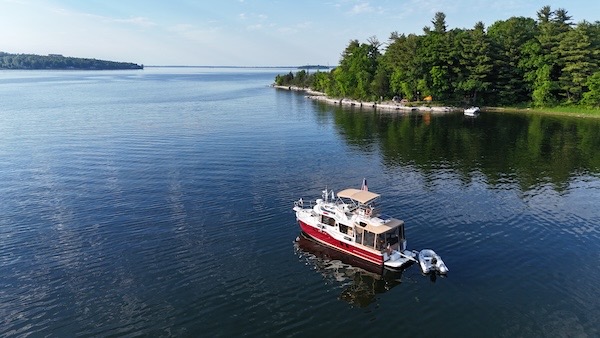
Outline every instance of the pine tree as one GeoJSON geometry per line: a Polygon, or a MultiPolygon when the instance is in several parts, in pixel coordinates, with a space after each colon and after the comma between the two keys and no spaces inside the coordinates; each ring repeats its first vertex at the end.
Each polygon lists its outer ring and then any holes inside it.
{"type": "Polygon", "coordinates": [[[477,94],[488,89],[491,84],[489,80],[490,73],[493,67],[490,55],[490,44],[486,34],[483,22],[478,22],[472,30],[467,31],[459,37],[460,49],[460,62],[462,69],[457,86],[460,90],[464,91],[469,100],[473,103],[477,102],[477,94]]]}
{"type": "Polygon", "coordinates": [[[568,103],[575,103],[579,101],[585,89],[587,79],[598,69],[598,65],[594,62],[592,48],[591,50],[590,23],[582,22],[577,27],[564,33],[557,49],[559,57],[559,63],[562,67],[559,79],[559,86],[563,95],[566,97],[568,103]]]}
{"type": "Polygon", "coordinates": [[[586,84],[589,89],[590,90],[583,94],[583,104],[594,107],[600,107],[600,71],[590,76],[587,81],[586,84]]]}
{"type": "Polygon", "coordinates": [[[424,92],[425,88],[419,88],[419,82],[423,79],[423,74],[420,55],[418,54],[422,37],[412,34],[407,36],[395,34],[390,37],[390,42],[382,59],[390,73],[389,85],[392,96],[398,95],[409,100],[419,100],[419,92],[424,92]]]}
{"type": "Polygon", "coordinates": [[[451,56],[451,45],[449,35],[446,31],[445,14],[441,12],[437,12],[432,22],[434,26],[433,31],[428,27],[424,28],[425,35],[423,38],[422,48],[420,50],[420,57],[423,63],[423,70],[425,73],[426,86],[429,93],[437,99],[447,99],[452,92],[452,79],[450,67],[452,63],[451,56]]]}
{"type": "Polygon", "coordinates": [[[531,86],[536,78],[535,71],[537,71],[539,43],[534,39],[537,30],[535,21],[531,18],[513,17],[507,20],[495,22],[488,30],[488,35],[491,45],[491,53],[493,66],[490,76],[492,84],[489,93],[490,99],[499,104],[508,104],[525,102],[531,100],[531,86]],[[527,69],[533,72],[527,81],[527,69]]]}

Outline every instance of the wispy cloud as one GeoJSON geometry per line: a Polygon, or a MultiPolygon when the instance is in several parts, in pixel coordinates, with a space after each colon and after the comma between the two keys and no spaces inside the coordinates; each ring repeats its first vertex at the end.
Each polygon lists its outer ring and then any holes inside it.
{"type": "Polygon", "coordinates": [[[253,24],[255,25],[251,25],[247,26],[247,29],[250,30],[260,30],[265,27],[261,24],[253,24]]]}
{"type": "Polygon", "coordinates": [[[374,11],[373,7],[371,7],[369,3],[360,3],[353,6],[350,12],[353,14],[358,14],[372,12],[374,11]]]}
{"type": "Polygon", "coordinates": [[[277,30],[279,33],[286,34],[293,34],[305,31],[313,26],[313,23],[309,21],[305,21],[307,22],[302,22],[292,26],[279,27],[277,30]]]}
{"type": "Polygon", "coordinates": [[[263,29],[267,27],[271,27],[274,25],[268,23],[268,16],[264,14],[248,13],[238,13],[238,18],[242,21],[246,22],[246,29],[249,30],[254,31],[263,29]]]}
{"type": "Polygon", "coordinates": [[[124,19],[112,19],[112,21],[120,23],[130,24],[133,25],[146,28],[149,27],[156,26],[156,23],[145,17],[130,17],[132,18],[124,19]]]}
{"type": "Polygon", "coordinates": [[[357,15],[369,13],[381,13],[385,12],[383,8],[379,6],[375,7],[373,6],[368,2],[359,2],[355,4],[354,4],[350,10],[349,9],[349,13],[353,15],[357,15]]]}
{"type": "Polygon", "coordinates": [[[179,25],[172,26],[168,28],[168,31],[172,32],[188,40],[199,43],[205,43],[210,42],[215,40],[217,35],[220,30],[218,27],[212,27],[204,28],[198,27],[194,25],[188,24],[177,24],[179,25]]]}
{"type": "Polygon", "coordinates": [[[158,25],[150,19],[146,17],[138,16],[126,18],[113,17],[94,14],[85,12],[75,11],[56,7],[58,8],[51,8],[50,12],[63,16],[66,16],[76,18],[81,18],[85,20],[92,20],[100,22],[109,23],[113,23],[126,24],[144,28],[152,27],[158,25]]]}
{"type": "Polygon", "coordinates": [[[252,20],[262,22],[267,20],[268,18],[269,17],[265,14],[247,13],[240,13],[239,15],[238,13],[238,18],[242,20],[252,20]]]}

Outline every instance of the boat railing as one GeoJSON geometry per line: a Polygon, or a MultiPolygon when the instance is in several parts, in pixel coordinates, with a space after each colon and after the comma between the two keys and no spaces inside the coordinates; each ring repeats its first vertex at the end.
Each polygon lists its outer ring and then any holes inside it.
{"type": "Polygon", "coordinates": [[[311,208],[311,209],[316,205],[316,201],[312,200],[307,201],[303,201],[303,199],[299,199],[299,200],[294,202],[294,206],[296,207],[305,208],[311,208]]]}

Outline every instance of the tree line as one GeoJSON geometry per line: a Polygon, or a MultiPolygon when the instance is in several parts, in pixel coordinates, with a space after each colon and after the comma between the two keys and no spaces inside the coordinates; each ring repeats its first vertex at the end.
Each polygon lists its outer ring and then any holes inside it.
{"type": "Polygon", "coordinates": [[[541,107],[564,105],[600,106],[600,21],[592,23],[584,21],[574,24],[566,9],[552,10],[550,6],[544,6],[537,13],[537,18],[515,17],[494,22],[487,30],[483,23],[478,21],[472,29],[447,29],[445,13],[437,12],[429,26],[424,27],[422,35],[391,33],[388,42],[383,44],[375,36],[362,43],[352,39],[341,55],[339,65],[329,72],[317,72],[310,74],[303,70],[293,74],[278,75],[275,80],[276,84],[304,86],[324,92],[329,96],[344,97],[372,101],[397,97],[416,102],[430,95],[435,101],[455,104],[500,105],[531,105],[541,107]]]}
{"type": "Polygon", "coordinates": [[[67,57],[56,54],[51,54],[46,56],[31,54],[13,54],[0,52],[0,69],[27,69],[31,70],[52,69],[96,70],[110,70],[133,69],[143,69],[143,65],[139,65],[134,63],[120,62],[83,58],[67,57]]]}

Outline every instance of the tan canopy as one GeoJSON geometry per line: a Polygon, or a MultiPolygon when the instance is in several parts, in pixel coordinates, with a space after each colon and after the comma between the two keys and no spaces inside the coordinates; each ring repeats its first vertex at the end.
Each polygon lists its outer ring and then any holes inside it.
{"type": "Polygon", "coordinates": [[[393,218],[388,221],[388,222],[383,224],[379,224],[367,223],[367,224],[364,228],[364,229],[374,233],[379,234],[384,233],[400,226],[404,224],[404,221],[393,218]]]}
{"type": "Polygon", "coordinates": [[[341,191],[337,193],[337,196],[343,198],[348,198],[363,204],[367,204],[373,200],[381,196],[375,193],[358,189],[350,188],[341,191]]]}

